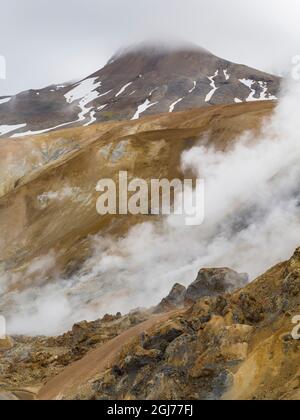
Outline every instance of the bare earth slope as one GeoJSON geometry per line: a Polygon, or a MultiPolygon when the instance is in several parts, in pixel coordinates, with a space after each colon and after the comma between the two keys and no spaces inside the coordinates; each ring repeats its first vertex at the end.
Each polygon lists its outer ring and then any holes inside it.
{"type": "Polygon", "coordinates": [[[99,196],[95,189],[98,181],[104,178],[116,178],[120,170],[128,170],[129,178],[138,177],[145,179],[183,177],[180,167],[181,152],[199,142],[208,142],[218,148],[225,149],[245,130],[258,130],[263,119],[271,114],[274,106],[272,102],[256,103],[213,107],[172,114],[150,117],[134,122],[110,123],[84,128],[70,129],[24,140],[2,140],[0,144],[1,154],[0,203],[1,255],[0,268],[14,270],[24,269],[36,258],[47,254],[52,250],[58,255],[58,268],[69,271],[88,255],[90,251],[88,236],[99,232],[121,235],[131,226],[152,216],[100,217],[96,211],[96,201],[99,196]],[[23,156],[23,168],[16,172],[20,156],[23,156]]]}
{"type": "Polygon", "coordinates": [[[131,328],[126,331],[107,343],[93,351],[88,353],[84,358],[64,369],[62,373],[55,377],[41,389],[37,397],[40,400],[49,400],[58,399],[62,396],[72,393],[72,390],[76,390],[83,384],[87,382],[103,372],[112,365],[119,355],[124,346],[131,342],[131,340],[148,330],[149,330],[163,322],[173,315],[173,313],[168,314],[153,315],[150,319],[131,328]]]}

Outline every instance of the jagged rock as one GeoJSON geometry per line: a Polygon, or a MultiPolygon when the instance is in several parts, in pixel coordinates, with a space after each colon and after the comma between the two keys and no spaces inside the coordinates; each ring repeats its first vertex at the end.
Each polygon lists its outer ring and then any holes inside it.
{"type": "Polygon", "coordinates": [[[155,309],[154,313],[166,312],[178,308],[184,307],[185,305],[189,306],[193,303],[197,302],[200,298],[214,296],[220,296],[216,303],[217,308],[215,309],[221,312],[226,308],[226,300],[221,295],[225,293],[230,293],[246,285],[248,281],[248,274],[240,274],[228,268],[217,268],[215,269],[201,269],[196,280],[186,289],[185,287],[179,284],[175,284],[167,297],[163,299],[155,309]]]}
{"type": "Polygon", "coordinates": [[[159,331],[154,335],[150,337],[148,336],[143,336],[141,342],[142,340],[142,347],[147,350],[152,350],[154,349],[164,351],[168,346],[172,342],[184,332],[184,328],[179,321],[168,323],[168,324],[159,329],[159,331]]]}
{"type": "Polygon", "coordinates": [[[121,318],[121,313],[119,312],[115,315],[107,314],[102,318],[103,322],[111,322],[117,320],[121,318]]]}
{"type": "Polygon", "coordinates": [[[242,310],[244,316],[246,321],[247,321],[254,324],[260,322],[264,317],[264,309],[254,296],[248,293],[244,292],[242,292],[239,296],[239,305],[242,310]]]}
{"type": "Polygon", "coordinates": [[[161,352],[160,351],[155,349],[147,350],[145,348],[138,346],[134,353],[129,355],[124,359],[124,363],[120,366],[120,369],[126,372],[128,372],[136,370],[148,365],[156,362],[159,358],[161,354],[161,352]]]}
{"type": "Polygon", "coordinates": [[[175,284],[172,289],[168,296],[162,300],[155,310],[155,313],[165,312],[184,306],[184,302],[186,293],[186,288],[183,286],[179,284],[175,284]]]}
{"type": "Polygon", "coordinates": [[[199,299],[203,297],[210,296],[217,296],[226,293],[230,293],[246,285],[248,281],[248,274],[240,274],[228,268],[218,268],[216,269],[204,269],[200,270],[197,278],[194,283],[189,286],[186,293],[185,299],[187,303],[195,302],[199,299]]]}

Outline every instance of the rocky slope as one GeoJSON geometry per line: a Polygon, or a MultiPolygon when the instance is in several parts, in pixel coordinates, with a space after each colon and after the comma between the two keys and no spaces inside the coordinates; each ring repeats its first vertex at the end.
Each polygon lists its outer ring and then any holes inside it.
{"type": "MultiPolygon", "coordinates": [[[[111,368],[101,373],[89,384],[82,384],[72,396],[66,392],[65,396],[95,399],[101,398],[140,399],[198,399],[213,400],[224,399],[233,400],[248,399],[257,400],[300,399],[300,385],[299,378],[300,342],[292,338],[293,317],[299,314],[300,276],[299,278],[300,255],[299,248],[290,260],[274,267],[251,284],[233,293],[207,293],[208,297],[196,298],[193,304],[186,311],[171,315],[169,320],[137,337],[123,349],[111,368]]],[[[207,278],[213,279],[212,273],[208,274],[207,278]]],[[[201,295],[201,284],[198,280],[201,295]]]]}
{"type": "Polygon", "coordinates": [[[289,261],[278,264],[246,287],[245,276],[228,269],[201,270],[197,279],[188,289],[177,285],[163,303],[171,300],[173,310],[164,308],[168,312],[152,315],[162,310],[161,306],[145,312],[137,312],[127,316],[107,316],[99,322],[77,324],[71,332],[54,339],[14,337],[14,343],[9,350],[1,350],[0,399],[143,399],[262,400],[266,399],[277,400],[283,399],[298,400],[300,385],[299,378],[300,342],[292,338],[293,317],[300,314],[299,300],[300,290],[300,253],[299,248],[289,261]],[[233,278],[236,283],[235,287],[230,283],[233,278]]]}
{"type": "Polygon", "coordinates": [[[104,121],[138,119],[147,115],[186,110],[192,108],[210,105],[229,104],[241,102],[276,99],[280,88],[280,78],[245,66],[233,63],[215,56],[207,51],[191,45],[182,46],[176,49],[152,46],[147,44],[121,51],[109,61],[105,67],[79,82],[46,87],[40,90],[29,90],[12,97],[0,97],[0,136],[9,136],[14,137],[47,132],[67,127],[84,126],[104,121]]]}

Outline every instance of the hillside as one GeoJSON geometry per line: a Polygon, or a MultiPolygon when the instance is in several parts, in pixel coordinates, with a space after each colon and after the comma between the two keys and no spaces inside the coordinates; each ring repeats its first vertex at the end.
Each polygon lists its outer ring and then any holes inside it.
{"type": "Polygon", "coordinates": [[[101,217],[96,213],[96,202],[98,195],[95,189],[98,181],[104,178],[115,178],[120,170],[127,170],[130,178],[139,177],[144,179],[165,178],[172,179],[183,176],[180,166],[182,152],[189,149],[194,145],[208,142],[223,151],[232,144],[234,140],[246,130],[257,132],[264,118],[270,116],[274,106],[272,102],[255,103],[205,108],[180,113],[155,116],[132,122],[119,122],[96,125],[91,127],[70,129],[45,135],[15,140],[1,140],[0,145],[0,190],[1,266],[3,271],[19,272],[22,267],[23,274],[32,261],[54,251],[57,257],[56,268],[65,273],[74,271],[78,266],[78,262],[82,261],[92,252],[89,236],[97,233],[122,235],[131,226],[141,221],[149,220],[149,216],[101,217]]]}
{"type": "MultiPolygon", "coordinates": [[[[6,315],[10,330],[19,332],[0,340],[0,400],[31,399],[173,399],[228,400],[299,399],[299,341],[292,338],[293,318],[299,314],[299,249],[288,261],[280,263],[249,284],[247,275],[228,268],[197,266],[199,272],[196,281],[178,266],[182,284],[175,284],[169,295],[159,302],[167,286],[175,282],[176,270],[170,270],[165,285],[154,265],[147,267],[148,261],[160,263],[159,259],[147,257],[147,225],[162,227],[164,221],[153,216],[99,216],[96,211],[97,194],[95,187],[101,178],[115,178],[119,170],[127,170],[130,178],[141,177],[145,179],[196,176],[182,165],[183,152],[205,145],[205,158],[209,159],[209,146],[222,153],[222,159],[232,155],[237,139],[249,139],[252,151],[257,137],[267,127],[274,110],[274,102],[265,101],[245,104],[222,105],[147,117],[136,121],[110,122],[18,139],[4,139],[0,141],[1,177],[0,217],[1,225],[1,299],[0,312],[6,315]],[[126,315],[126,308],[133,309],[139,293],[147,296],[147,301],[157,299],[153,308],[135,309],[126,315]],[[132,275],[136,267],[127,255],[129,248],[138,264],[137,281],[132,275]],[[48,334],[58,327],[64,334],[48,334]],[[140,235],[145,251],[138,249],[140,235]],[[107,306],[114,315],[104,315],[107,306]]],[[[229,216],[230,240],[248,228],[249,212],[236,208],[232,223],[229,216]]],[[[164,236],[153,237],[160,258],[167,256],[163,247],[164,236]]],[[[186,252],[178,238],[184,239],[178,232],[175,257],[186,252]]],[[[275,165],[271,181],[279,179],[278,175],[286,172],[275,165]]],[[[298,195],[293,183],[290,191],[286,188],[287,200],[298,195]]],[[[231,259],[229,241],[221,261],[231,259]]],[[[263,255],[274,254],[274,249],[265,249],[263,255]]],[[[274,188],[267,177],[267,189],[274,188]]],[[[194,240],[191,233],[185,232],[190,241],[194,240]]]]}

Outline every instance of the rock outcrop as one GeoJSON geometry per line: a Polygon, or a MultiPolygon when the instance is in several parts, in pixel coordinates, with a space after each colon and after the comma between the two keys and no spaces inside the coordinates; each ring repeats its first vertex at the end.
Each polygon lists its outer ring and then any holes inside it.
{"type": "Polygon", "coordinates": [[[300,342],[292,338],[292,317],[300,313],[298,268],[300,264],[300,253],[298,249],[289,262],[278,265],[252,283],[237,292],[198,299],[188,310],[169,315],[170,319],[158,327],[138,337],[124,349],[119,358],[111,369],[103,373],[87,388],[78,389],[77,397],[95,399],[112,398],[123,399],[193,399],[215,400],[224,399],[300,399],[299,369],[300,353],[300,342]]]}
{"type": "Polygon", "coordinates": [[[198,274],[197,279],[186,289],[183,285],[175,284],[168,296],[162,300],[155,310],[157,313],[175,309],[176,308],[186,307],[196,302],[201,298],[217,296],[227,293],[231,293],[243,287],[248,283],[249,279],[248,274],[240,274],[228,268],[211,268],[209,269],[201,269],[198,274]]]}
{"type": "Polygon", "coordinates": [[[186,291],[187,291],[185,287],[184,286],[177,283],[173,287],[168,296],[163,299],[160,303],[155,310],[156,313],[165,312],[176,309],[177,308],[184,307],[185,303],[186,291]]]}
{"type": "Polygon", "coordinates": [[[247,274],[240,274],[228,268],[220,268],[218,269],[201,269],[196,280],[189,286],[186,292],[185,299],[187,303],[192,303],[204,297],[215,296],[226,293],[231,293],[237,289],[242,287],[246,285],[249,279],[247,274]]]}

